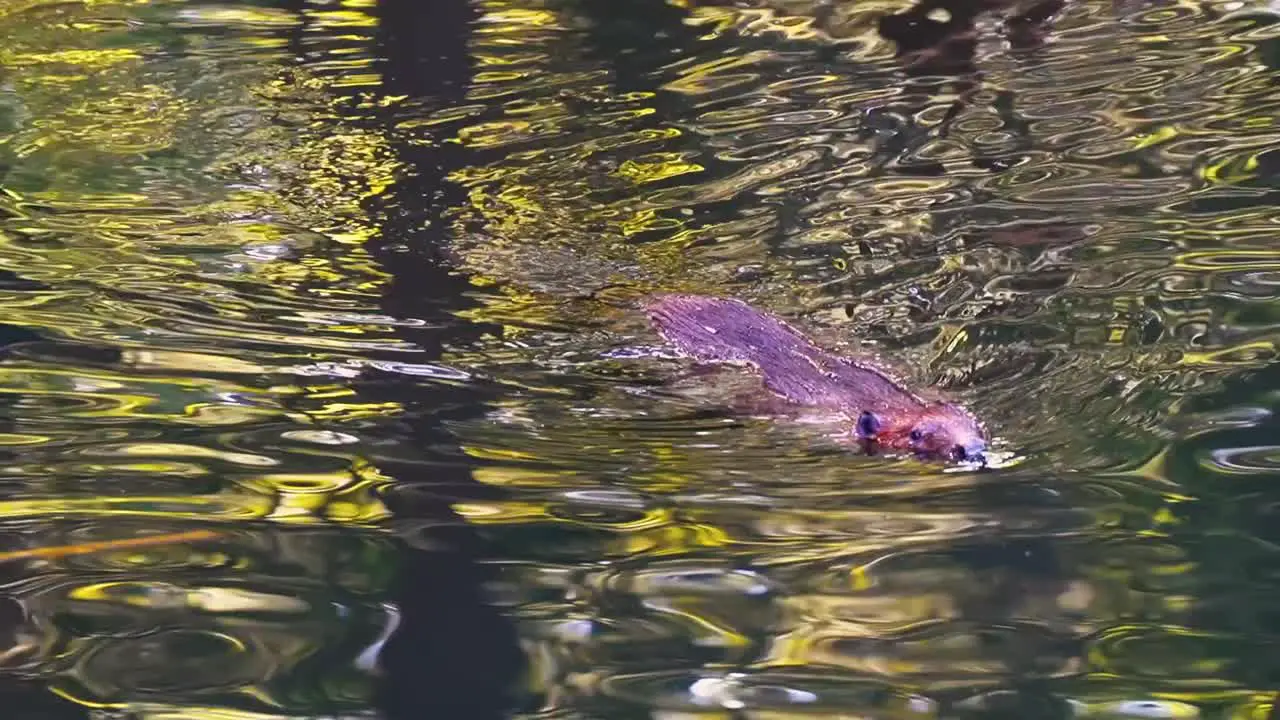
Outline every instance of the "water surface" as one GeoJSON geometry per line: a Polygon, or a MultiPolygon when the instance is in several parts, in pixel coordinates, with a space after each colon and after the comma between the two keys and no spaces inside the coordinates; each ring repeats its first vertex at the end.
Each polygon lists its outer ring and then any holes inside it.
{"type": "Polygon", "coordinates": [[[908,9],[897,3],[553,1],[235,3],[0,1],[0,552],[183,534],[168,542],[6,560],[2,576],[5,680],[33,718],[124,711],[137,718],[466,717],[1070,717],[1268,717],[1280,675],[1273,658],[1275,553],[1280,256],[1276,185],[1280,16],[1261,3],[1075,1],[1050,25],[1044,44],[1009,43],[989,16],[977,21],[972,61],[921,69],[877,32],[877,16],[908,9]],[[1002,462],[982,473],[848,453],[802,427],[734,413],[681,362],[633,351],[655,343],[633,303],[648,292],[677,290],[739,296],[799,323],[832,348],[868,356],[968,404],[991,425],[1002,462]]]}

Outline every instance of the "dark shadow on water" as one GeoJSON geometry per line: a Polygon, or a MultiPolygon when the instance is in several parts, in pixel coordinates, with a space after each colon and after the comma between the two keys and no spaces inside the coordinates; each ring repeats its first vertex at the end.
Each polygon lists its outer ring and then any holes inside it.
{"type": "MultiPolygon", "coordinates": [[[[491,552],[472,528],[452,511],[452,502],[494,494],[472,478],[469,463],[444,424],[484,412],[487,390],[469,385],[446,385],[392,373],[372,373],[349,383],[362,398],[394,401],[406,409],[398,421],[369,431],[395,446],[397,460],[371,456],[379,471],[395,480],[382,499],[392,516],[382,537],[359,539],[346,529],[257,525],[225,528],[234,538],[227,552],[256,557],[261,566],[278,565],[278,591],[290,593],[290,582],[307,588],[348,570],[346,556],[383,558],[386,542],[395,547],[390,590],[376,598],[393,607],[381,623],[396,630],[376,651],[375,706],[387,720],[447,717],[483,719],[507,717],[516,700],[512,692],[526,664],[513,624],[485,598],[491,552]]],[[[365,248],[390,276],[379,309],[388,316],[421,321],[400,329],[400,337],[421,351],[394,359],[416,363],[437,361],[444,348],[501,330],[461,320],[455,314],[474,303],[463,294],[472,287],[466,277],[449,269],[444,213],[466,199],[460,189],[445,179],[451,170],[478,160],[456,144],[436,142],[395,145],[392,149],[412,172],[366,205],[367,219],[379,231],[365,248]]],[[[454,105],[463,99],[473,72],[467,46],[474,9],[464,0],[384,0],[376,5],[377,30],[371,39],[382,81],[378,92],[428,106],[454,105]]],[[[316,641],[316,654],[286,669],[288,692],[296,701],[346,704],[350,698],[329,697],[329,686],[347,677],[369,634],[369,598],[352,597],[338,580],[324,603],[337,609],[337,626],[316,641]]],[[[171,657],[164,629],[128,638],[105,638],[86,617],[55,599],[49,607],[0,606],[0,645],[28,624],[27,612],[45,615],[66,635],[91,645],[96,657],[171,657]]],[[[127,668],[94,666],[114,700],[171,699],[194,690],[216,692],[218,670],[199,671],[178,686],[166,685],[173,670],[141,660],[127,668]],[[158,677],[161,687],[141,688],[158,677]]],[[[79,366],[112,366],[121,360],[116,349],[50,340],[24,328],[0,325],[0,354],[19,344],[18,356],[79,366]]],[[[56,719],[86,717],[86,709],[51,693],[43,682],[0,675],[0,701],[20,716],[56,719]]],[[[303,36],[318,29],[309,25],[307,0],[284,0],[276,4],[300,20],[282,33],[301,63],[309,63],[303,36]]],[[[47,544],[75,533],[77,523],[50,522],[36,538],[17,538],[0,551],[47,544]]],[[[0,430],[14,431],[15,404],[20,395],[0,394],[0,430]]],[[[375,109],[341,120],[374,129],[395,123],[375,109]]],[[[39,286],[9,272],[0,273],[0,290],[39,290],[39,286]]],[[[3,450],[0,460],[16,462],[16,453],[3,450]]],[[[445,124],[436,130],[443,137],[455,129],[445,124]]],[[[6,582],[25,577],[10,573],[0,576],[6,582]]],[[[216,572],[214,582],[236,581],[216,572]]],[[[266,623],[263,632],[280,632],[266,623]]]]}
{"type": "MultiPolygon", "coordinates": [[[[8,674],[0,675],[0,707],[7,708],[6,713],[16,712],[16,717],[37,717],[52,720],[78,720],[89,716],[85,708],[48,692],[42,683],[8,674]]],[[[0,657],[17,652],[28,622],[26,609],[16,600],[0,593],[0,657]]],[[[43,337],[30,329],[14,325],[0,324],[0,357],[6,354],[9,348],[16,345],[42,341],[43,337]]],[[[16,432],[13,404],[19,396],[11,393],[0,394],[0,432],[16,432]]],[[[9,290],[39,290],[44,286],[9,271],[2,271],[0,275],[0,287],[9,290]]],[[[25,546],[24,537],[0,537],[0,550],[18,549],[25,546]]],[[[0,463],[9,464],[18,461],[18,453],[8,450],[0,451],[0,463]]],[[[0,567],[0,585],[6,585],[13,581],[11,568],[0,567]]]]}
{"type": "MultiPolygon", "coordinates": [[[[588,21],[586,56],[603,60],[611,71],[611,85],[618,93],[653,92],[656,73],[662,68],[693,54],[698,48],[698,30],[688,22],[690,12],[673,4],[653,1],[641,2],[604,3],[589,0],[565,0],[564,5],[576,16],[588,21]]],[[[670,93],[654,93],[655,107],[661,111],[670,99],[670,93]]]]}
{"type": "MultiPolygon", "coordinates": [[[[1227,660],[1217,677],[1262,690],[1280,687],[1280,662],[1276,661],[1275,647],[1280,638],[1280,613],[1274,600],[1280,589],[1275,570],[1274,548],[1280,543],[1280,492],[1276,491],[1277,464],[1273,453],[1280,435],[1280,405],[1276,401],[1275,388],[1280,387],[1280,365],[1274,364],[1226,381],[1220,392],[1197,399],[1186,411],[1193,416],[1206,417],[1244,407],[1257,407],[1258,398],[1270,398],[1262,416],[1243,423],[1219,422],[1217,429],[1202,421],[1196,423],[1197,435],[1183,443],[1171,464],[1187,468],[1231,462],[1239,467],[1234,475],[1200,472],[1188,473],[1180,481],[1195,501],[1176,507],[1178,522],[1170,528],[1171,541],[1181,547],[1196,567],[1197,596],[1204,599],[1194,608],[1189,624],[1213,637],[1209,652],[1220,651],[1227,660]],[[1237,451],[1257,451],[1257,459],[1219,460],[1216,456],[1237,451]]],[[[1273,707],[1268,717],[1276,719],[1279,705],[1273,707]]]]}
{"type": "MultiPolygon", "coordinates": [[[[1054,18],[1065,6],[1064,0],[1041,0],[1016,7],[1006,0],[922,0],[900,12],[881,16],[877,23],[878,35],[896,45],[896,58],[908,78],[931,78],[931,91],[938,93],[953,91],[957,96],[936,129],[937,136],[946,137],[953,121],[972,101],[974,96],[983,86],[983,72],[975,59],[980,37],[977,22],[985,15],[998,12],[1005,14],[999,30],[1015,57],[1038,50],[1043,44],[1054,18]]],[[[1021,137],[1024,151],[1031,145],[1025,125],[1016,119],[1012,110],[1014,99],[1007,90],[998,90],[995,105],[1007,127],[1021,137]]],[[[915,150],[928,137],[921,137],[918,129],[903,127],[893,135],[885,151],[888,157],[897,157],[915,150]]],[[[939,175],[945,171],[938,163],[906,162],[896,169],[902,172],[925,175],[939,175]]],[[[974,158],[974,165],[996,173],[1014,163],[1012,158],[974,158]]],[[[924,103],[909,107],[903,115],[909,118],[925,108],[924,103]]]]}
{"type": "MultiPolygon", "coordinates": [[[[400,561],[390,598],[401,611],[400,625],[381,653],[377,706],[391,720],[430,717],[498,718],[506,716],[515,701],[510,691],[525,665],[513,624],[485,599],[483,589],[492,576],[482,559],[489,553],[475,531],[453,513],[450,502],[491,493],[474,481],[456,441],[443,426],[446,421],[473,416],[484,410],[485,391],[472,387],[426,386],[401,377],[383,375],[358,381],[357,390],[366,397],[395,397],[407,410],[407,429],[397,442],[424,449],[424,460],[435,460],[425,472],[420,466],[379,462],[382,471],[397,479],[383,500],[393,515],[400,561]]],[[[403,329],[400,337],[421,347],[420,363],[437,359],[446,345],[470,341],[482,333],[501,330],[460,321],[455,314],[474,303],[463,294],[471,287],[466,278],[448,268],[444,211],[466,201],[461,189],[446,179],[450,171],[472,161],[465,149],[446,141],[395,146],[398,158],[412,168],[412,172],[369,205],[381,231],[366,248],[392,276],[381,305],[386,315],[427,321],[421,328],[403,329]]],[[[378,5],[377,51],[384,95],[403,95],[430,105],[457,104],[464,96],[473,72],[467,46],[474,9],[462,0],[422,3],[415,0],[385,0],[378,5]]]]}

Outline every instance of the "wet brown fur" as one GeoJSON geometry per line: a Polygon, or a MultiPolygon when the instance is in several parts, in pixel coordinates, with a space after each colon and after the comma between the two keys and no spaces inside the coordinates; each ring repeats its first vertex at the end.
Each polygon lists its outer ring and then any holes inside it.
{"type": "Polygon", "coordinates": [[[649,299],[644,309],[661,336],[682,353],[702,362],[743,364],[752,367],[769,390],[794,405],[833,412],[849,418],[851,429],[857,435],[858,419],[865,411],[873,414],[879,425],[869,439],[886,448],[952,456],[957,446],[980,452],[985,445],[982,429],[972,415],[951,403],[926,401],[874,367],[821,349],[790,325],[739,300],[695,295],[664,295],[649,299]]]}

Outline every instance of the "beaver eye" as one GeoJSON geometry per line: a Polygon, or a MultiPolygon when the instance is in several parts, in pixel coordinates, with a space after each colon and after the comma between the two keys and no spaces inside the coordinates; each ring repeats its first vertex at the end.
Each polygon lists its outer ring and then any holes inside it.
{"type": "Polygon", "coordinates": [[[912,429],[909,434],[909,439],[913,442],[918,442],[922,440],[924,436],[924,432],[919,429],[912,429]]]}
{"type": "Polygon", "coordinates": [[[965,461],[967,458],[967,452],[964,446],[956,444],[952,449],[951,456],[956,461],[965,461]]]}
{"type": "Polygon", "coordinates": [[[857,423],[857,430],[860,436],[867,438],[872,438],[878,433],[881,428],[881,423],[878,417],[868,411],[864,411],[860,416],[857,423]]]}

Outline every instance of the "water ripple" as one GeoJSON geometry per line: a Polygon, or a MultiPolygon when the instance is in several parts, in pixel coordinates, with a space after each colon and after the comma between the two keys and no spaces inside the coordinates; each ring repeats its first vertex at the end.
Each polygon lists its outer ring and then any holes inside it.
{"type": "Polygon", "coordinates": [[[1275,694],[1264,646],[1272,628],[1277,327],[1275,25],[1269,10],[1230,3],[1073,2],[1064,7],[1034,48],[985,15],[974,29],[974,57],[922,69],[876,32],[880,15],[909,7],[749,0],[725,6],[672,3],[643,7],[480,0],[421,68],[384,57],[398,29],[378,25],[391,3],[310,4],[302,11],[230,4],[100,2],[0,10],[0,533],[4,588],[21,616],[0,665],[46,681],[64,699],[121,712],[353,716],[370,710],[368,663],[404,608],[390,604],[404,557],[379,530],[392,528],[432,566],[465,565],[457,576],[422,576],[458,644],[483,597],[515,624],[527,660],[525,715],[1008,717],[1266,717],[1275,694]],[[785,317],[835,350],[875,358],[913,386],[938,386],[987,421],[1000,462],[980,471],[858,454],[830,436],[848,428],[780,421],[757,412],[761,386],[745,372],[705,373],[659,350],[634,302],[651,291],[737,295],[785,317]],[[461,587],[476,568],[454,542],[462,529],[477,536],[498,579],[486,588],[461,587]],[[451,272],[419,277],[440,241],[451,272]]]}

